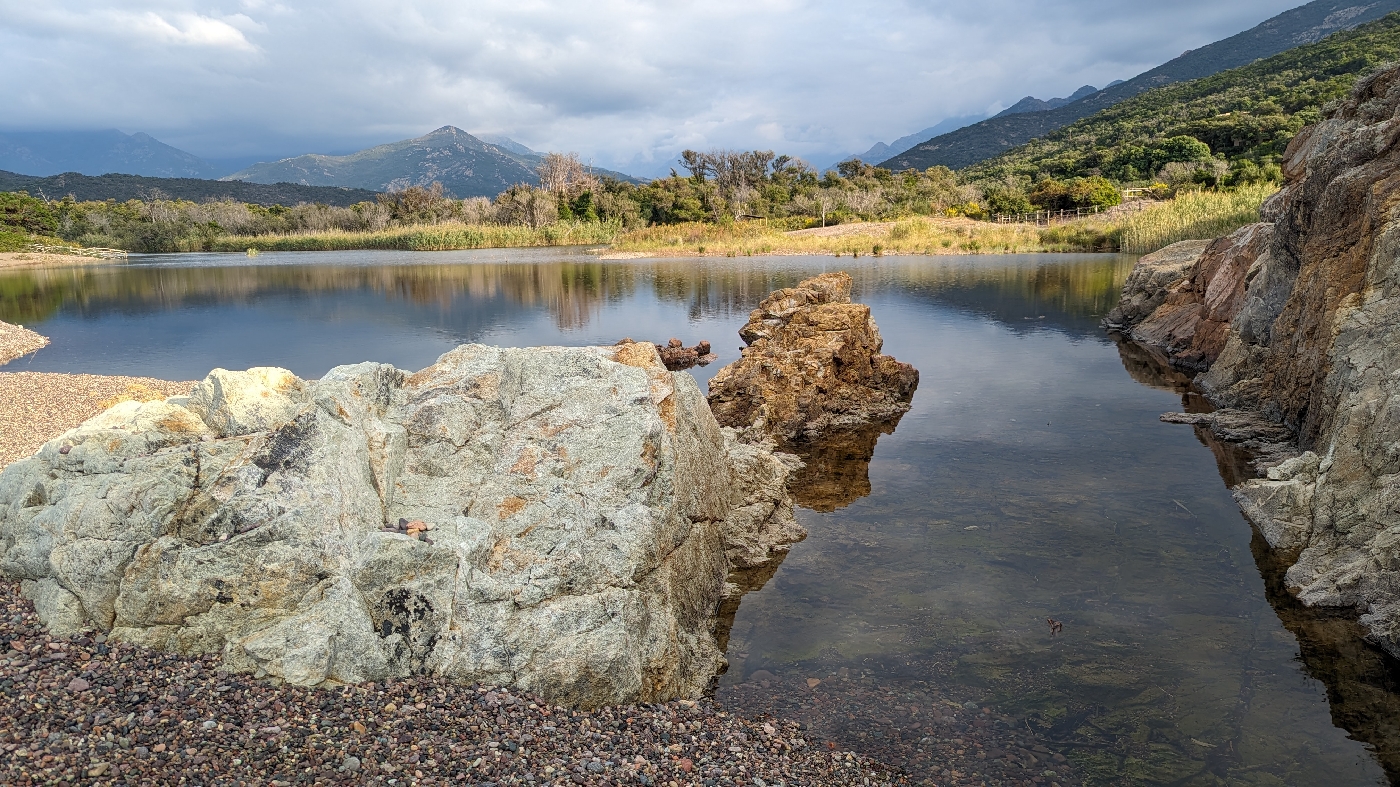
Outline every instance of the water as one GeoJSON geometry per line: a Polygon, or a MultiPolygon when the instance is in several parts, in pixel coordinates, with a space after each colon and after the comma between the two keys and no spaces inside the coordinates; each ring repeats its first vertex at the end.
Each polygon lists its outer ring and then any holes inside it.
{"type": "Polygon", "coordinates": [[[1281,588],[1281,576],[1220,481],[1238,475],[1241,461],[1188,427],[1160,424],[1158,414],[1181,408],[1184,381],[1103,335],[1096,322],[1112,306],[1133,259],[1107,255],[843,259],[812,257],[613,262],[557,251],[534,252],[182,255],[103,266],[0,272],[0,320],[25,324],[52,338],[53,345],[4,369],[199,378],[213,366],[279,365],[312,378],[339,364],[373,359],[416,370],[463,341],[512,345],[612,343],[621,338],[713,342],[721,363],[693,371],[702,382],[738,355],[737,329],[766,292],[821,271],[845,269],[856,278],[856,298],[872,306],[888,352],[923,372],[913,409],[893,431],[817,448],[795,490],[809,535],[771,577],[756,577],[729,624],[730,671],[719,680],[718,699],[747,712],[776,711],[808,721],[815,736],[884,756],[920,780],[946,784],[929,749],[963,730],[1045,747],[1069,759],[1062,784],[1382,784],[1400,771],[1400,705],[1391,666],[1358,640],[1355,624],[1298,608],[1281,588]],[[926,709],[970,702],[992,710],[985,731],[932,720],[926,709]]]}

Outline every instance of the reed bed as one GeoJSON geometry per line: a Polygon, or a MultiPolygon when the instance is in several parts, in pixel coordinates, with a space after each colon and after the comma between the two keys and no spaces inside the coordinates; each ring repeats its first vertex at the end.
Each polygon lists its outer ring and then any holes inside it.
{"type": "Polygon", "coordinates": [[[1107,222],[1088,220],[1049,229],[1032,224],[997,224],[960,218],[911,217],[892,222],[861,223],[792,232],[786,222],[751,221],[726,225],[696,223],[650,227],[620,236],[611,251],[616,254],[666,256],[841,255],[1012,253],[1059,251],[1113,250],[1107,222]]]}
{"type": "Polygon", "coordinates": [[[358,232],[337,230],[276,235],[240,236],[219,236],[209,243],[210,251],[333,251],[366,249],[387,250],[434,251],[492,248],[543,247],[613,243],[621,230],[617,224],[590,222],[570,222],[533,228],[521,225],[473,225],[453,223],[409,226],[375,231],[358,232]]]}
{"type": "Polygon", "coordinates": [[[1241,186],[1237,190],[1221,192],[1207,191],[1181,193],[1175,198],[1131,215],[1122,220],[1119,247],[1123,252],[1148,253],[1179,241],[1213,239],[1230,233],[1243,226],[1258,222],[1261,204],[1279,189],[1271,184],[1241,186]]]}

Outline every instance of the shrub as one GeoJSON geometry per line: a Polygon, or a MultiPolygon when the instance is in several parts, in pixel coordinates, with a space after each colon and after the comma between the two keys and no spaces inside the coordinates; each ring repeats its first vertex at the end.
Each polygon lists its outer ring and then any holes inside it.
{"type": "Polygon", "coordinates": [[[42,200],[29,196],[26,191],[0,193],[0,228],[36,235],[51,235],[56,233],[58,228],[57,218],[51,208],[42,200]]]}

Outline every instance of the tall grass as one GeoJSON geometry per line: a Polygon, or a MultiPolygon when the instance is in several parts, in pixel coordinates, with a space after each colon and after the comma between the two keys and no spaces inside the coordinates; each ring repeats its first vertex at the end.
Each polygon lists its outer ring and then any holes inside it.
{"type": "Polygon", "coordinates": [[[432,225],[422,225],[363,232],[336,230],[274,235],[242,236],[218,236],[207,243],[210,251],[330,251],[367,249],[384,250],[433,251],[491,248],[537,247],[613,243],[620,231],[620,226],[611,223],[580,222],[555,224],[537,228],[509,225],[472,225],[451,223],[432,225]]]}
{"type": "Polygon", "coordinates": [[[1277,186],[1270,184],[1241,186],[1234,191],[1222,192],[1206,191],[1182,193],[1175,198],[1126,217],[1122,222],[1120,245],[1122,251],[1133,253],[1152,252],[1179,241],[1212,239],[1228,234],[1241,227],[1259,221],[1259,210],[1263,202],[1277,191],[1277,186]]]}
{"type": "Polygon", "coordinates": [[[918,216],[883,223],[849,224],[826,228],[827,234],[792,233],[789,221],[746,221],[734,224],[670,224],[629,232],[618,238],[612,251],[664,256],[716,255],[721,256],[785,255],[882,255],[886,253],[992,253],[1049,251],[1040,240],[1040,230],[1032,224],[993,224],[962,218],[934,218],[918,216]]]}

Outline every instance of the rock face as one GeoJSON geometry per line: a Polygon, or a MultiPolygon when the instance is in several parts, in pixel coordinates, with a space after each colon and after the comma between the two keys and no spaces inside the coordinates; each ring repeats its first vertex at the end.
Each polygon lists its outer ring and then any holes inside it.
{"type": "Polygon", "coordinates": [[[1139,259],[1126,281],[1120,301],[1103,321],[1106,328],[1125,332],[1150,316],[1166,300],[1170,288],[1180,283],[1189,273],[1211,242],[1199,240],[1189,240],[1176,243],[1139,259]]]}
{"type": "Polygon", "coordinates": [[[212,373],[185,398],[117,405],[0,473],[0,573],[20,580],[45,622],[58,632],[97,627],[122,640],[186,653],[219,651],[230,669],[264,672],[292,683],[355,682],[422,673],[515,686],[570,704],[597,705],[700,695],[724,664],[713,630],[730,569],[779,560],[787,543],[800,537],[784,487],[790,467],[763,446],[741,444],[720,430],[691,376],[666,372],[652,344],[615,347],[503,349],[468,344],[412,376],[380,363],[345,366],[309,383],[277,368],[212,373]]]}
{"type": "Polygon", "coordinates": [[[1295,436],[1294,458],[1268,466],[1265,478],[1251,479],[1235,488],[1236,498],[1273,547],[1295,560],[1286,573],[1287,588],[1310,606],[1358,609],[1374,643],[1400,658],[1400,150],[1400,69],[1388,69],[1365,79],[1323,122],[1299,133],[1283,158],[1286,187],[1265,205],[1263,217],[1271,223],[1229,241],[1237,260],[1225,260],[1219,269],[1230,293],[1209,319],[1232,317],[1220,354],[1196,382],[1216,406],[1262,415],[1295,436]],[[1238,296],[1239,271],[1243,270],[1243,295],[1238,296]]]}
{"type": "MultiPolygon", "coordinates": [[[[1193,372],[1208,369],[1224,349],[1230,324],[1244,303],[1246,283],[1267,263],[1267,247],[1272,238],[1272,224],[1254,224],[1210,243],[1174,283],[1156,291],[1165,295],[1151,313],[1130,328],[1131,339],[1165,351],[1174,367],[1193,372]]],[[[1165,266],[1158,264],[1147,268],[1166,274],[1165,266]]]]}
{"type": "Polygon", "coordinates": [[[740,360],[720,370],[709,384],[709,402],[719,422],[726,426],[755,429],[782,442],[808,441],[826,432],[887,421],[908,411],[920,375],[912,366],[880,354],[883,343],[868,306],[850,303],[851,277],[843,272],[824,274],[769,294],[739,333],[747,345],[740,360]]]}

